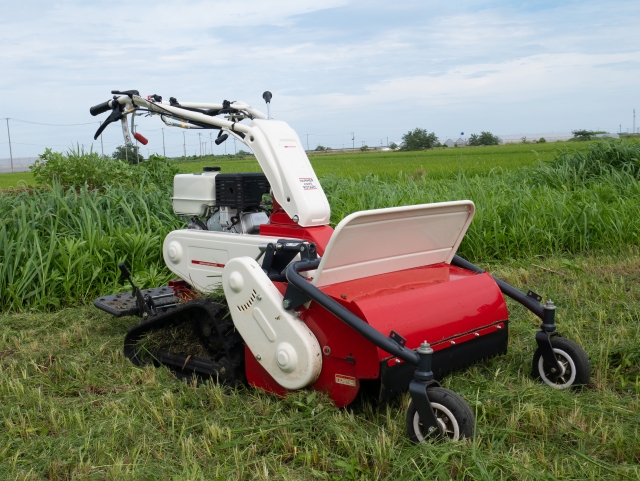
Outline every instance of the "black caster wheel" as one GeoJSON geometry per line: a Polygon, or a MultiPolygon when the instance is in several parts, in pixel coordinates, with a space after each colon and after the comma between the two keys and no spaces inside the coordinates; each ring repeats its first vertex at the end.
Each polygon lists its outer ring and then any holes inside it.
{"type": "MultiPolygon", "coordinates": [[[[427,388],[427,394],[430,402],[435,414],[440,431],[440,437],[454,441],[457,441],[465,437],[472,437],[475,423],[475,417],[470,407],[462,397],[450,390],[439,387],[427,388]]],[[[412,442],[417,443],[422,443],[427,442],[428,438],[425,434],[423,426],[413,401],[409,405],[407,413],[406,420],[408,435],[412,442]]]]}
{"type": "Polygon", "coordinates": [[[532,365],[532,375],[541,380],[546,384],[557,389],[566,389],[572,387],[577,387],[588,384],[590,379],[591,367],[588,357],[584,350],[576,343],[568,339],[560,337],[551,337],[551,344],[556,357],[563,369],[562,374],[554,379],[551,375],[550,368],[544,361],[539,347],[534,354],[532,365]]]}

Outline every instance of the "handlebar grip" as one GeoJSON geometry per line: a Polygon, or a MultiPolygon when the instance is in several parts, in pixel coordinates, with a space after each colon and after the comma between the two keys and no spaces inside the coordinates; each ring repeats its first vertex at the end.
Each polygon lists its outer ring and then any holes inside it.
{"type": "Polygon", "coordinates": [[[90,113],[92,116],[96,116],[103,113],[108,111],[111,110],[111,106],[108,104],[111,102],[110,100],[91,107],[90,109],[90,113]]]}

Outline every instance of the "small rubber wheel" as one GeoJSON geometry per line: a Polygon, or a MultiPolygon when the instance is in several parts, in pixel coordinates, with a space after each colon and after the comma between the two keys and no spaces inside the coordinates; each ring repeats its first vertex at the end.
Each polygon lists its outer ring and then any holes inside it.
{"type": "Polygon", "coordinates": [[[550,386],[557,389],[565,389],[588,384],[590,379],[591,367],[587,354],[578,344],[568,339],[560,337],[551,337],[551,344],[557,360],[558,360],[563,370],[560,376],[554,379],[551,375],[550,367],[544,361],[540,348],[535,351],[532,364],[532,374],[535,378],[540,379],[545,383],[550,386]]]}
{"type": "MultiPolygon", "coordinates": [[[[427,388],[427,394],[440,429],[441,438],[445,438],[455,441],[465,437],[472,437],[475,423],[475,417],[470,407],[464,399],[453,391],[439,387],[427,388]]],[[[408,435],[412,442],[417,443],[426,443],[428,439],[413,401],[409,405],[407,413],[406,420],[408,435]]]]}

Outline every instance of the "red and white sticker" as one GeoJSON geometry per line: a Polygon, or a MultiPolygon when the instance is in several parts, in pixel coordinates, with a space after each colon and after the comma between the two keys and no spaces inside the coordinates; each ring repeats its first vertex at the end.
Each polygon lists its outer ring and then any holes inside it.
{"type": "Polygon", "coordinates": [[[313,178],[309,178],[308,177],[304,178],[299,178],[300,183],[302,184],[303,190],[317,190],[317,186],[315,184],[313,178]]]}
{"type": "Polygon", "coordinates": [[[208,266],[213,267],[224,268],[225,265],[223,264],[211,262],[195,260],[192,260],[191,262],[192,264],[208,266]]]}
{"type": "Polygon", "coordinates": [[[344,375],[340,374],[336,374],[335,377],[335,383],[349,386],[356,387],[356,378],[354,377],[344,375]]]}

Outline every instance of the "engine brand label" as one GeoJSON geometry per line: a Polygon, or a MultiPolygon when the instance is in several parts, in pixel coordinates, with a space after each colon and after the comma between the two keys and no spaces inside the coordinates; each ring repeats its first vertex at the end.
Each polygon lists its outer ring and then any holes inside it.
{"type": "Polygon", "coordinates": [[[193,264],[206,266],[213,267],[224,268],[225,265],[223,264],[211,262],[196,260],[192,260],[191,263],[193,264]]]}
{"type": "Polygon", "coordinates": [[[317,186],[315,184],[313,179],[311,178],[299,178],[300,183],[302,184],[303,190],[317,190],[317,186]]]}
{"type": "Polygon", "coordinates": [[[340,374],[336,374],[335,377],[335,383],[349,386],[356,387],[356,378],[354,377],[344,375],[340,374]]]}

